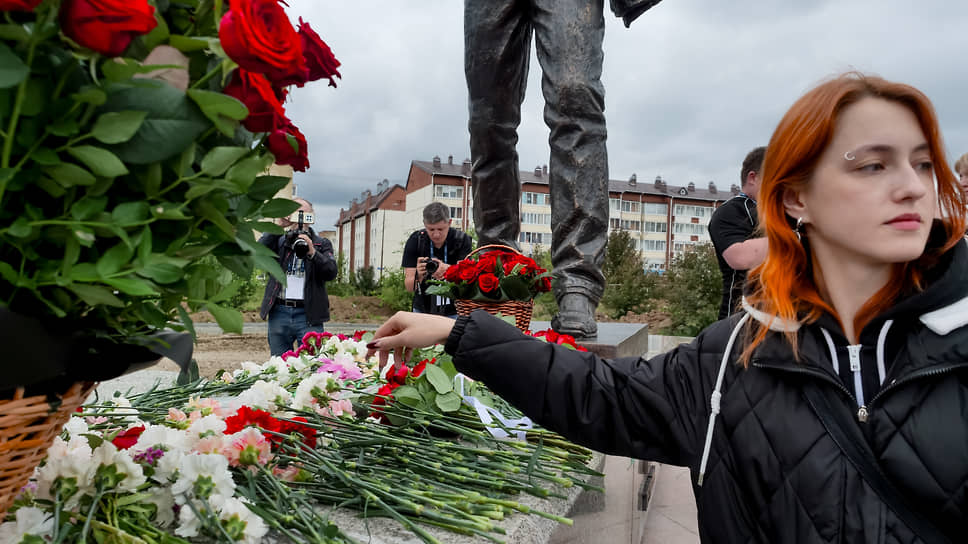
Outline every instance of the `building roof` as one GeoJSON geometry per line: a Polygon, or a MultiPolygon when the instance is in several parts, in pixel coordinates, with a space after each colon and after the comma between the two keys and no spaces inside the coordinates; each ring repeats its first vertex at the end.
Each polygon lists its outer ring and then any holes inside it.
{"type": "Polygon", "coordinates": [[[351,219],[354,219],[376,209],[398,188],[402,190],[405,188],[398,184],[391,185],[385,180],[377,185],[379,193],[374,194],[369,190],[364,191],[359,198],[352,201],[349,209],[341,209],[336,223],[333,223],[338,226],[351,219]]]}
{"type": "MultiPolygon", "coordinates": [[[[712,201],[724,201],[739,193],[739,187],[734,185],[727,189],[718,189],[714,183],[710,182],[704,186],[692,183],[682,186],[669,184],[658,175],[654,181],[638,182],[634,173],[631,179],[626,181],[610,179],[608,185],[610,193],[632,193],[677,198],[685,198],[712,201]]],[[[451,155],[446,162],[436,157],[431,161],[412,160],[412,166],[420,169],[431,175],[470,178],[470,159],[465,159],[461,165],[453,163],[451,155]]],[[[534,171],[520,170],[520,179],[522,183],[545,185],[549,182],[548,178],[547,167],[537,167],[534,171]]]]}

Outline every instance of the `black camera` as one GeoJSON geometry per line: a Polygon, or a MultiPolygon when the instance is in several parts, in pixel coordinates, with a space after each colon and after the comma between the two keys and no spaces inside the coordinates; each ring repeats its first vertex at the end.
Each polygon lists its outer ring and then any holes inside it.
{"type": "Polygon", "coordinates": [[[309,254],[309,243],[305,240],[298,237],[302,234],[310,235],[310,231],[305,225],[313,223],[313,217],[311,213],[307,213],[302,211],[298,211],[291,216],[290,220],[298,225],[296,229],[287,233],[286,238],[287,246],[291,248],[297,257],[301,259],[305,258],[309,254]]]}
{"type": "Polygon", "coordinates": [[[431,276],[436,273],[439,267],[439,262],[428,258],[425,264],[427,276],[431,276]]]}

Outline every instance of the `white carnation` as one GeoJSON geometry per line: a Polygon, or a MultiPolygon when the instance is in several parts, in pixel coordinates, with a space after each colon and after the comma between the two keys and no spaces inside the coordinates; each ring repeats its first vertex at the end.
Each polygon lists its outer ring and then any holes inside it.
{"type": "Polygon", "coordinates": [[[291,396],[289,392],[275,381],[267,381],[259,379],[250,388],[238,395],[239,404],[263,409],[273,413],[278,413],[280,409],[288,406],[291,396]]]}

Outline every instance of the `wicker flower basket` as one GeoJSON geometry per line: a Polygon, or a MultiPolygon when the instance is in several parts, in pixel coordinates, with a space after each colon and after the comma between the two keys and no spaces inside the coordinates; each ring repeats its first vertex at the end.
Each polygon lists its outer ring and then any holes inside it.
{"type": "MultiPolygon", "coordinates": [[[[534,304],[533,299],[525,301],[514,300],[506,301],[488,301],[457,299],[455,303],[458,315],[465,316],[477,309],[482,309],[493,315],[514,316],[516,327],[525,332],[529,330],[534,304]]],[[[520,252],[511,247],[498,244],[492,244],[479,247],[470,253],[469,257],[482,250],[492,248],[508,250],[520,254],[520,252]]]]}
{"type": "Polygon", "coordinates": [[[27,483],[35,468],[44,458],[48,449],[71,415],[86,399],[96,386],[95,382],[76,382],[62,395],[41,395],[24,398],[24,388],[17,388],[13,399],[0,400],[0,520],[4,516],[23,486],[27,483]],[[48,401],[55,399],[54,404],[48,401]]]}

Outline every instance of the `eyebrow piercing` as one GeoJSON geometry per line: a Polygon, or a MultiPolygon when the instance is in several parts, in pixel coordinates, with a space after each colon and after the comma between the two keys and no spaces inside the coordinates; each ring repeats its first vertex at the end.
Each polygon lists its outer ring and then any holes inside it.
{"type": "Polygon", "coordinates": [[[852,161],[856,159],[856,156],[850,151],[848,151],[844,153],[844,159],[848,161],[852,161]]]}

